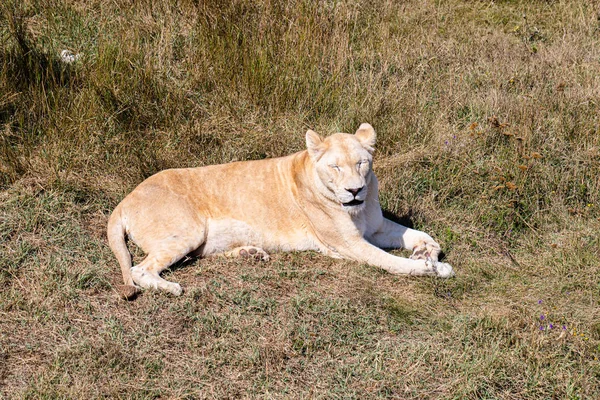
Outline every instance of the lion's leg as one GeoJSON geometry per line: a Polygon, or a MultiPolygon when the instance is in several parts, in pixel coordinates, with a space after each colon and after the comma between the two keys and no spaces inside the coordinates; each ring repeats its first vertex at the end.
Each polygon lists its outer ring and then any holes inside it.
{"type": "Polygon", "coordinates": [[[159,260],[148,257],[139,264],[133,267],[131,271],[134,282],[141,287],[147,289],[151,288],[156,289],[160,289],[171,293],[174,295],[178,296],[182,293],[182,289],[180,285],[176,283],[167,281],[168,280],[163,279],[157,271],[161,268],[156,266],[161,264],[159,260]]]}
{"type": "Polygon", "coordinates": [[[269,261],[269,255],[262,248],[253,246],[242,246],[233,249],[230,251],[220,254],[229,257],[240,257],[245,258],[256,261],[269,261]]]}
{"type": "Polygon", "coordinates": [[[179,260],[196,248],[200,246],[201,242],[189,243],[174,241],[168,241],[159,249],[153,249],[142,262],[131,269],[132,277],[135,283],[143,288],[151,288],[163,290],[178,296],[182,293],[182,288],[178,283],[170,282],[161,277],[160,273],[179,260]]]}
{"type": "Polygon", "coordinates": [[[446,278],[455,275],[452,267],[448,264],[440,262],[431,258],[423,259],[409,259],[395,256],[384,251],[368,242],[360,237],[355,237],[354,240],[347,240],[346,242],[350,246],[338,246],[337,248],[344,257],[353,259],[357,261],[380,267],[389,272],[395,274],[418,275],[435,275],[446,278]]]}
{"type": "Polygon", "coordinates": [[[424,260],[431,259],[437,262],[441,249],[439,245],[432,237],[423,232],[405,227],[387,219],[384,219],[382,224],[377,232],[367,239],[372,243],[381,248],[403,248],[414,251],[410,258],[416,260],[424,260]]]}

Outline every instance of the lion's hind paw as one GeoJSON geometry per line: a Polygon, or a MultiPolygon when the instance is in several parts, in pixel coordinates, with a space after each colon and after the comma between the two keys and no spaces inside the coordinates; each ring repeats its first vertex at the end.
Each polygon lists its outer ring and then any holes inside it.
{"type": "Polygon", "coordinates": [[[244,246],[239,249],[239,255],[243,258],[247,258],[256,261],[269,261],[269,255],[262,249],[257,247],[249,246],[244,246]]]}

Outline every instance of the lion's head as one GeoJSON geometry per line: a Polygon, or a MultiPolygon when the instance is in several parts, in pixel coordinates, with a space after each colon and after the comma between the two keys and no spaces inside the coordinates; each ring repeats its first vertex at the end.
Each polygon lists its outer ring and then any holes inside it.
{"type": "Polygon", "coordinates": [[[353,214],[364,208],[364,203],[367,197],[369,184],[372,176],[372,155],[376,137],[373,127],[366,123],[362,123],[355,134],[337,133],[324,139],[312,130],[308,130],[306,134],[307,149],[314,163],[319,179],[322,184],[322,193],[331,200],[340,204],[343,209],[353,214]]]}

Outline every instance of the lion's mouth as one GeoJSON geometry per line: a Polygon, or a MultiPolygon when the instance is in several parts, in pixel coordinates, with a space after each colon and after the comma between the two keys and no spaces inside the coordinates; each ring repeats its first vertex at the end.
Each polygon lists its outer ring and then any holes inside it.
{"type": "Polygon", "coordinates": [[[363,200],[359,200],[355,199],[351,201],[346,203],[342,203],[344,207],[345,206],[356,206],[361,204],[365,201],[363,200]]]}

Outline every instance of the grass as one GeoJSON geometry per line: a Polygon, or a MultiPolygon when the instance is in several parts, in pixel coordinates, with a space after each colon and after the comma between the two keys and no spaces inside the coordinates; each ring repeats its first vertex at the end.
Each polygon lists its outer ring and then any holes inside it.
{"type": "Polygon", "coordinates": [[[599,10],[594,1],[558,1],[258,2],[143,2],[132,5],[104,0],[35,2],[10,0],[0,5],[0,368],[0,396],[11,398],[468,398],[472,399],[600,398],[600,246],[600,132],[598,95],[600,91],[599,10]],[[454,280],[396,277],[374,268],[310,253],[275,254],[269,264],[247,264],[238,260],[185,260],[167,273],[187,290],[181,298],[147,291],[134,302],[121,301],[115,289],[121,279],[117,264],[107,245],[104,230],[112,208],[138,183],[159,170],[279,156],[303,149],[306,128],[327,134],[337,131],[353,132],[360,122],[370,122],[379,132],[375,168],[381,184],[381,202],[386,210],[437,238],[458,275],[454,280]],[[77,63],[65,64],[58,57],[63,48],[83,55],[77,63]]]}

